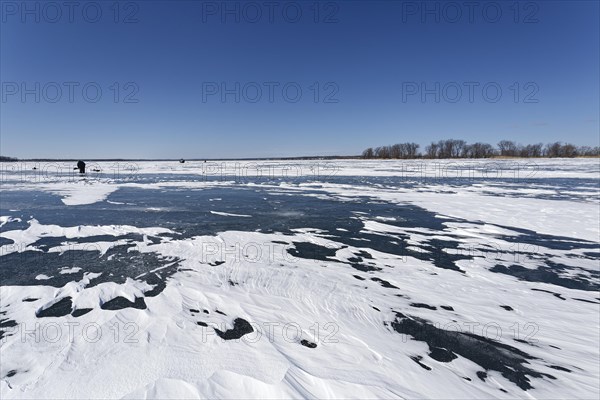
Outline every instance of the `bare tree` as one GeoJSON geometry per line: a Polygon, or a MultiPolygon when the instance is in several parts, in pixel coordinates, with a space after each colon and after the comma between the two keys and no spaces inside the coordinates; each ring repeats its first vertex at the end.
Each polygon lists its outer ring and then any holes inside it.
{"type": "Polygon", "coordinates": [[[464,140],[447,139],[445,140],[441,140],[437,142],[438,148],[438,158],[458,158],[463,154],[466,143],[464,140]]]}
{"type": "Polygon", "coordinates": [[[437,158],[439,153],[439,147],[438,143],[432,142],[431,144],[425,147],[426,157],[432,159],[437,158]]]}
{"type": "Polygon", "coordinates": [[[514,141],[505,140],[501,140],[498,144],[499,151],[501,156],[508,156],[513,157],[517,155],[518,146],[517,145],[514,141]]]}
{"type": "Polygon", "coordinates": [[[441,158],[450,158],[452,157],[453,147],[453,142],[452,138],[447,140],[442,140],[438,141],[439,150],[438,151],[438,157],[441,158]]]}
{"type": "Polygon", "coordinates": [[[560,156],[563,157],[575,157],[578,155],[576,146],[572,144],[567,143],[562,146],[560,152],[560,156]]]}
{"type": "Polygon", "coordinates": [[[596,146],[597,147],[584,146],[580,146],[577,151],[579,156],[600,156],[600,147],[596,146]]]}
{"type": "Polygon", "coordinates": [[[418,150],[420,146],[419,144],[412,142],[410,143],[405,143],[406,149],[406,158],[412,159],[418,157],[418,150]]]}
{"type": "Polygon", "coordinates": [[[380,146],[382,147],[377,147],[375,150],[375,154],[377,158],[389,159],[390,157],[390,147],[388,146],[380,146]]]}
{"type": "Polygon", "coordinates": [[[493,146],[489,144],[485,143],[478,142],[471,145],[465,145],[463,153],[464,157],[471,158],[487,158],[492,157],[495,153],[493,146]]]}
{"type": "Polygon", "coordinates": [[[552,143],[549,143],[545,146],[544,151],[544,156],[549,157],[560,157],[561,147],[562,147],[561,142],[556,142],[552,143]]]}
{"type": "Polygon", "coordinates": [[[542,157],[543,145],[542,143],[538,143],[536,144],[528,145],[524,147],[522,152],[521,156],[526,157],[542,157]]]}
{"type": "Polygon", "coordinates": [[[461,157],[465,154],[467,143],[463,140],[452,140],[452,156],[453,158],[457,158],[461,157]]]}

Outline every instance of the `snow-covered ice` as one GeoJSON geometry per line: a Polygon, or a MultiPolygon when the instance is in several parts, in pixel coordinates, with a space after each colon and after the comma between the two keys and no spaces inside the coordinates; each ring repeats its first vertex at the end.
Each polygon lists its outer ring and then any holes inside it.
{"type": "Polygon", "coordinates": [[[3,163],[0,208],[0,399],[47,398],[597,398],[600,394],[600,186],[599,159],[537,160],[365,161],[140,162],[112,171],[114,163],[98,163],[99,173],[82,178],[72,173],[38,175],[25,163],[3,163]]]}

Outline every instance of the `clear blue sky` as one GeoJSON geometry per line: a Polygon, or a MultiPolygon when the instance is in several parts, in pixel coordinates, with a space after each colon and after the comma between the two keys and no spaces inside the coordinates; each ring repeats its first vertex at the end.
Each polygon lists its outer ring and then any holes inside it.
{"type": "Polygon", "coordinates": [[[569,141],[579,145],[599,145],[599,18],[599,1],[544,1],[516,3],[511,1],[458,2],[356,1],[318,2],[316,15],[313,1],[269,2],[139,1],[135,2],[81,1],[71,10],[61,2],[2,1],[0,72],[2,85],[0,154],[15,157],[136,158],[198,158],[357,154],[367,147],[414,140],[423,146],[433,140],[451,138],[497,143],[501,138],[525,142],[569,141]],[[422,83],[432,92],[421,98],[422,83]],[[473,98],[469,100],[468,82],[473,82],[473,98]],[[435,102],[435,84],[439,83],[439,102],[435,102]],[[293,102],[298,87],[303,91],[297,102],[293,102]],[[503,96],[493,103],[498,86],[503,96]],[[230,92],[221,98],[221,84],[230,92]],[[93,102],[99,87],[103,97],[93,102]],[[462,96],[458,97],[456,86],[462,87],[462,96]],[[431,12],[423,14],[424,3],[431,12]]]}

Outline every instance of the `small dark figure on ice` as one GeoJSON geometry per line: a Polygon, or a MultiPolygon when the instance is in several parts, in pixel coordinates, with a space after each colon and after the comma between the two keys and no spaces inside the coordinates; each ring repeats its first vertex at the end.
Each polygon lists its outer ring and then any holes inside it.
{"type": "Polygon", "coordinates": [[[79,173],[83,174],[85,173],[85,169],[86,163],[80,160],[77,163],[77,167],[73,169],[79,169],[79,173]]]}

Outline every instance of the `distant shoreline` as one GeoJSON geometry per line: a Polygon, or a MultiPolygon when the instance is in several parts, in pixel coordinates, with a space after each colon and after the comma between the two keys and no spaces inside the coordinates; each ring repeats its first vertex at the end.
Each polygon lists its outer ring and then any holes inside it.
{"type": "MultiPolygon", "coordinates": [[[[187,162],[220,161],[250,161],[254,160],[259,161],[312,160],[352,159],[362,159],[362,156],[312,156],[308,157],[274,157],[252,158],[188,158],[182,159],[187,162]]],[[[14,158],[10,159],[1,158],[0,162],[76,162],[81,159],[87,162],[115,162],[134,161],[138,162],[149,161],[166,161],[179,162],[181,158],[173,159],[168,158],[154,159],[136,159],[116,158],[112,159],[104,158],[82,158],[78,159],[72,158],[43,158],[21,159],[14,158]]]]}
{"type": "MultiPolygon", "coordinates": [[[[599,159],[600,155],[595,156],[556,157],[530,157],[508,156],[495,156],[484,158],[466,158],[462,157],[450,158],[430,158],[426,157],[390,159],[392,158],[383,159],[379,158],[366,159],[361,156],[325,156],[303,157],[280,157],[258,158],[228,158],[202,159],[204,158],[184,159],[187,162],[194,162],[237,161],[301,161],[305,160],[309,161],[322,160],[341,160],[345,159],[349,160],[380,161],[419,160],[489,160],[532,159],[599,159]]],[[[124,158],[104,159],[82,158],[87,162],[180,162],[181,159],[128,159],[124,158]]],[[[76,162],[80,159],[68,158],[44,158],[26,159],[8,158],[2,157],[0,162],[76,162]]]]}

